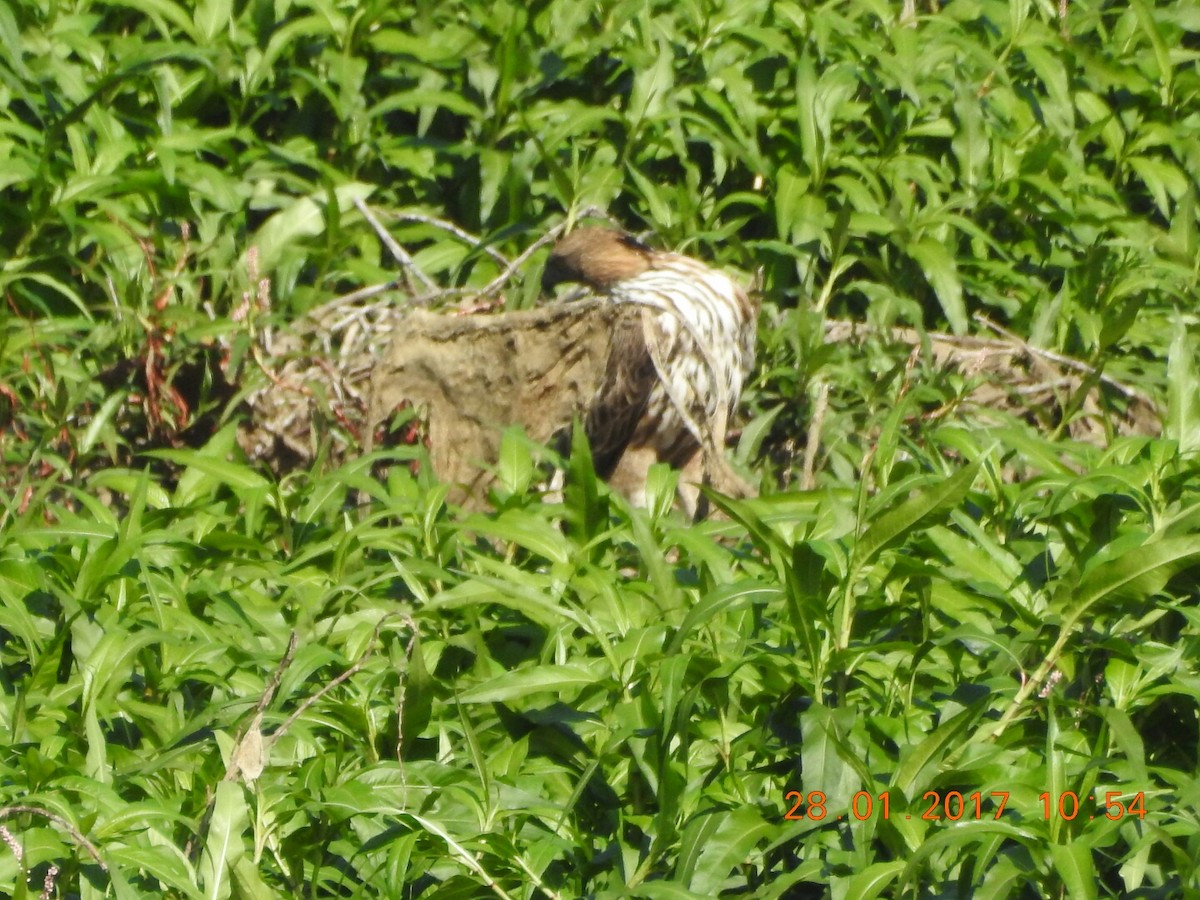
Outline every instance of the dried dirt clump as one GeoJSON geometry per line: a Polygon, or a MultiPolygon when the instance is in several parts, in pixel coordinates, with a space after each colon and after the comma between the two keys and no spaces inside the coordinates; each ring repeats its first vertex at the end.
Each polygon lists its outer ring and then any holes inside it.
{"type": "Polygon", "coordinates": [[[484,497],[498,453],[501,434],[507,426],[521,426],[532,440],[544,443],[571,426],[575,417],[582,416],[600,388],[612,349],[612,339],[622,318],[641,315],[641,311],[593,300],[490,315],[452,316],[416,311],[397,321],[392,347],[373,369],[367,417],[370,435],[375,435],[395,410],[410,406],[420,410],[435,476],[455,487],[458,500],[484,497]]]}

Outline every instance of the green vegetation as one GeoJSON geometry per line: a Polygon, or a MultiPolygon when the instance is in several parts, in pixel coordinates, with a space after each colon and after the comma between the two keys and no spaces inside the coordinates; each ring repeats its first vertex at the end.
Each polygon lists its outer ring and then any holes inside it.
{"type": "MultiPolygon", "coordinates": [[[[0,723],[0,893],[20,899],[43,891],[62,897],[1179,897],[1200,892],[1200,425],[1195,304],[1200,276],[1200,4],[958,0],[904,12],[901,0],[401,3],[394,0],[12,0],[0,6],[0,723]],[[585,447],[573,448],[566,497],[542,503],[528,448],[512,437],[488,514],[451,509],[423,469],[363,459],[275,476],[242,460],[233,441],[238,395],[259,374],[249,360],[263,322],[239,313],[266,276],[276,329],[334,296],[396,277],[396,266],[354,204],[364,199],[437,285],[478,290],[554,224],[598,206],[654,240],[765,278],[760,358],[736,460],[763,483],[761,499],[715,502],[727,516],[692,527],[670,510],[671,475],[656,471],[648,510],[631,510],[592,476],[585,447]],[[994,336],[987,323],[1090,367],[1045,410],[966,402],[985,375],[946,371],[891,337],[896,326],[994,336]],[[1129,396],[1116,382],[1151,395],[1164,410],[1162,436],[1123,434],[1129,396]],[[832,318],[868,324],[862,343],[824,340],[832,318]],[[485,249],[411,214],[448,220],[483,238],[485,249]]],[[[541,254],[507,285],[510,307],[535,303],[541,254]]]]}

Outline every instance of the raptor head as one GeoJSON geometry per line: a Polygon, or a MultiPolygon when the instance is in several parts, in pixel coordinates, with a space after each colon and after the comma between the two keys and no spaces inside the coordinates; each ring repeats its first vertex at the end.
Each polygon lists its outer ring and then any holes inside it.
{"type": "Polygon", "coordinates": [[[583,227],[572,232],[557,243],[545,265],[542,280],[542,291],[549,294],[557,284],[576,281],[598,291],[606,291],[615,283],[638,275],[650,269],[653,251],[635,238],[619,230],[599,227],[583,227]]]}

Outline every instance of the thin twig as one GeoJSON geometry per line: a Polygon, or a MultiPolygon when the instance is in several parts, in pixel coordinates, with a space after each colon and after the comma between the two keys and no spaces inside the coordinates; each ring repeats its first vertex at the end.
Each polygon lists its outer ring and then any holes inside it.
{"type": "Polygon", "coordinates": [[[332,307],[356,303],[362,300],[369,299],[383,293],[406,287],[400,279],[394,279],[388,282],[361,288],[335,298],[322,306],[322,311],[332,307]]]}
{"type": "MultiPolygon", "coordinates": [[[[320,308],[321,312],[343,305],[352,304],[403,287],[415,294],[415,290],[408,278],[409,269],[415,273],[427,289],[426,293],[408,298],[405,304],[413,306],[431,305],[440,299],[474,293],[468,288],[440,288],[415,266],[411,256],[391,238],[363,202],[355,199],[356,205],[405,270],[404,280],[399,279],[358,289],[333,299],[320,308]]],[[[504,267],[501,273],[474,296],[478,299],[489,297],[505,285],[522,265],[538,250],[556,240],[570,223],[563,222],[553,228],[511,261],[477,237],[448,221],[421,214],[408,212],[396,214],[397,220],[419,222],[443,229],[487,253],[504,267]]],[[[589,207],[579,217],[598,217],[611,218],[598,209],[589,207]]]]}
{"type": "Polygon", "coordinates": [[[447,287],[425,294],[417,296],[411,299],[410,303],[415,306],[434,305],[439,301],[471,294],[473,290],[463,287],[447,287]]]}
{"type": "Polygon", "coordinates": [[[436,289],[436,284],[417,267],[412,256],[398,244],[383,227],[367,206],[361,199],[356,197],[354,201],[355,205],[374,230],[381,241],[389,250],[398,263],[403,267],[405,280],[410,291],[415,291],[415,286],[411,283],[410,276],[414,275],[429,290],[436,289]]]}
{"type": "Polygon", "coordinates": [[[1089,375],[1099,375],[1099,380],[1129,399],[1145,399],[1138,391],[1097,370],[1094,366],[1076,359],[1042,348],[1029,344],[1019,336],[1009,331],[978,312],[974,318],[982,324],[1016,344],[1027,353],[1089,375]]]}
{"type": "MultiPolygon", "coordinates": [[[[235,747],[241,744],[250,729],[260,727],[263,714],[271,702],[287,669],[293,660],[298,645],[299,635],[293,630],[285,653],[276,667],[263,692],[255,709],[254,714],[240,730],[235,739],[235,747]]],[[[236,753],[231,753],[230,761],[225,774],[225,780],[232,780],[237,777],[239,768],[236,753]]]]}
{"type": "MultiPolygon", "coordinates": [[[[252,781],[258,777],[266,758],[266,753],[261,741],[261,733],[256,737],[257,745],[254,749],[255,760],[252,764],[258,771],[246,771],[246,749],[244,745],[251,730],[260,732],[263,713],[274,697],[284,673],[291,663],[298,645],[298,633],[293,631],[284,655],[275,670],[257,704],[254,715],[239,729],[230,754],[230,759],[222,781],[232,781],[242,774],[246,774],[247,780],[252,781]]],[[[196,831],[188,840],[184,848],[184,854],[191,861],[205,842],[215,805],[216,793],[210,785],[206,793],[205,808],[196,831]]]]}
{"type": "Polygon", "coordinates": [[[419,630],[416,621],[407,613],[401,613],[404,622],[411,630],[411,635],[405,649],[408,668],[401,682],[399,696],[396,707],[397,719],[397,737],[396,750],[397,760],[400,765],[400,773],[403,784],[407,789],[407,774],[404,765],[403,753],[404,737],[404,707],[407,700],[408,682],[408,672],[411,671],[413,654],[419,652],[418,634],[419,630]]]}
{"type": "Polygon", "coordinates": [[[101,857],[98,848],[87,838],[70,822],[61,816],[46,809],[39,807],[22,805],[0,807],[0,819],[20,814],[30,814],[40,816],[57,824],[66,830],[76,842],[85,848],[102,870],[108,871],[108,867],[101,857]]]}
{"type": "Polygon", "coordinates": [[[446,220],[423,214],[408,212],[394,214],[396,221],[409,221],[427,224],[447,232],[487,254],[502,266],[506,267],[510,264],[508,259],[491,245],[485,243],[483,239],[446,220]]]}
{"type": "MultiPolygon", "coordinates": [[[[923,337],[958,351],[998,351],[1010,353],[1019,350],[1038,360],[1051,362],[1087,375],[1097,375],[1097,368],[1087,363],[1031,344],[981,314],[976,314],[974,318],[1004,339],[975,336],[958,336],[937,332],[918,333],[915,329],[896,327],[889,329],[876,329],[871,326],[832,319],[823,323],[827,340],[838,341],[855,338],[861,334],[884,331],[895,341],[911,345],[919,344],[923,337]]],[[[1100,381],[1130,400],[1147,403],[1151,402],[1144,393],[1100,372],[1100,381]]],[[[960,352],[955,357],[961,359],[964,354],[960,352]]]]}
{"type": "Polygon", "coordinates": [[[811,490],[815,488],[815,463],[820,444],[820,438],[828,408],[829,384],[822,380],[817,383],[816,396],[812,413],[807,431],[803,462],[801,486],[802,490],[811,490]]]}
{"type": "Polygon", "coordinates": [[[1009,389],[1018,396],[1033,396],[1060,388],[1071,390],[1078,387],[1078,380],[1071,377],[1061,377],[1052,380],[1024,386],[1017,386],[1009,389]]]}
{"type": "Polygon", "coordinates": [[[381,618],[375,627],[371,640],[356,662],[314,694],[306,699],[280,727],[267,738],[265,745],[267,749],[288,731],[293,724],[312,706],[333,689],[362,669],[375,651],[381,630],[385,623],[399,614],[389,613],[381,618]]]}
{"type": "MultiPolygon", "coordinates": [[[[336,686],[350,677],[362,667],[374,650],[381,628],[394,614],[384,616],[376,626],[368,647],[354,664],[315,694],[305,700],[297,710],[272,734],[262,739],[261,745],[254,750],[260,761],[265,761],[272,745],[286,732],[301,714],[336,686]]],[[[229,781],[237,777],[241,768],[237,758],[239,745],[251,729],[261,729],[262,715],[277,689],[283,675],[293,658],[299,636],[293,632],[287,649],[259,701],[247,727],[243,729],[241,737],[235,742],[230,763],[222,780],[229,781]]],[[[204,843],[215,804],[216,795],[210,786],[200,826],[185,848],[185,854],[190,860],[204,843]]]]}
{"type": "Polygon", "coordinates": [[[536,252],[542,248],[554,242],[565,229],[567,223],[563,222],[556,226],[528,247],[517,257],[495,278],[490,282],[478,293],[477,298],[485,298],[499,291],[511,278],[516,271],[536,252]]]}
{"type": "MultiPolygon", "coordinates": [[[[363,288],[339,296],[312,310],[305,318],[311,319],[318,318],[339,307],[351,305],[393,290],[399,290],[406,287],[400,280],[396,280],[363,288]]],[[[402,302],[404,306],[413,307],[435,305],[438,301],[473,293],[472,289],[459,287],[436,288],[428,293],[405,297],[402,302]]]]}
{"type": "Polygon", "coordinates": [[[568,219],[552,228],[544,235],[528,247],[516,258],[494,279],[485,286],[477,295],[477,299],[485,298],[499,291],[511,278],[514,273],[535,253],[542,248],[556,241],[561,234],[569,227],[573,227],[577,219],[598,217],[603,218],[610,222],[615,221],[608,214],[596,207],[588,207],[579,213],[577,217],[568,219]]]}

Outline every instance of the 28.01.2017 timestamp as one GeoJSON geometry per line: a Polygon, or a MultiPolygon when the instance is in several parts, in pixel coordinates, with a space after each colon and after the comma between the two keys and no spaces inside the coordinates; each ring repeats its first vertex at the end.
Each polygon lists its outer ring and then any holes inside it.
{"type": "MultiPolygon", "coordinates": [[[[933,821],[992,818],[998,821],[1007,807],[1011,793],[1003,791],[963,793],[958,791],[926,791],[922,799],[929,804],[919,815],[920,819],[933,821]],[[988,810],[984,808],[985,800],[990,801],[988,810]]],[[[785,802],[789,807],[783,819],[820,821],[831,818],[826,795],[819,790],[807,793],[791,789],[785,793],[785,802]]],[[[1103,810],[1086,816],[1090,819],[1101,817],[1114,821],[1131,815],[1143,820],[1146,814],[1144,792],[1107,791],[1104,795],[1103,810]]],[[[853,796],[848,814],[834,816],[839,820],[849,817],[862,822],[876,815],[886,820],[892,817],[890,794],[886,791],[876,795],[861,790],[853,796]]],[[[1046,791],[1038,796],[1044,820],[1056,816],[1068,822],[1081,816],[1082,808],[1079,796],[1074,791],[1064,791],[1055,796],[1046,791]]],[[[1087,800],[1096,802],[1096,795],[1088,795],[1087,800]]],[[[906,819],[914,819],[914,814],[903,814],[906,819]]]]}

